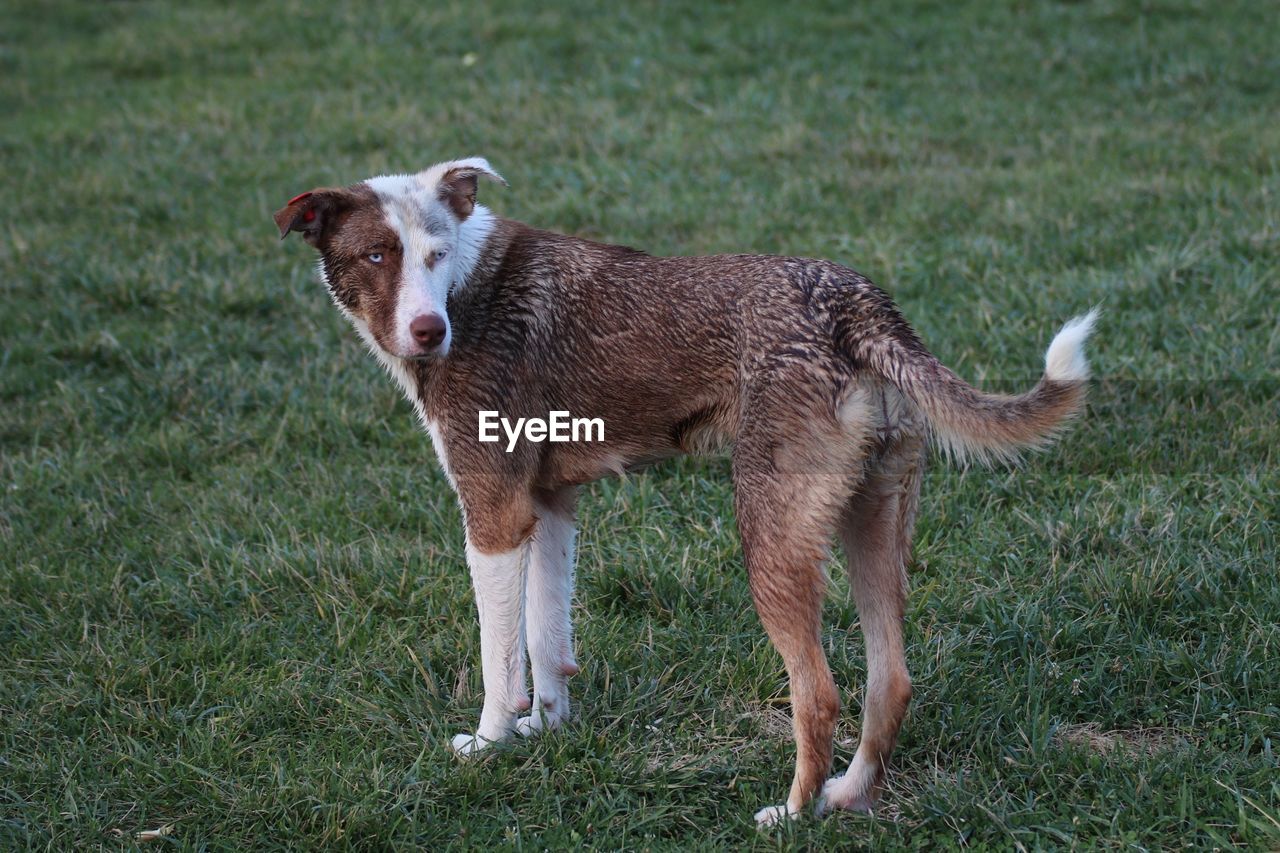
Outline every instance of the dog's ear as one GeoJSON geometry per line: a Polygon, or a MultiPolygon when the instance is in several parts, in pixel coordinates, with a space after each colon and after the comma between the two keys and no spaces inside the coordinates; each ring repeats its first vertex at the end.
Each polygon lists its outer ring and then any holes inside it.
{"type": "Polygon", "coordinates": [[[475,157],[438,164],[420,174],[420,178],[426,183],[435,185],[438,197],[448,205],[461,220],[465,220],[474,210],[476,201],[478,177],[482,175],[505,186],[507,182],[490,165],[484,158],[475,157]]]}
{"type": "Polygon", "coordinates": [[[309,244],[317,246],[326,225],[336,214],[349,205],[350,201],[349,195],[344,189],[320,188],[296,196],[273,215],[282,240],[291,232],[298,231],[309,244]]]}

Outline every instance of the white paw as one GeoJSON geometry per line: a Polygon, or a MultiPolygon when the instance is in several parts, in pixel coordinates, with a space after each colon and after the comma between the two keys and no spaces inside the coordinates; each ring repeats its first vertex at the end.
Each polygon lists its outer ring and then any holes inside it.
{"type": "Polygon", "coordinates": [[[470,757],[491,746],[495,742],[476,734],[458,734],[452,738],[451,746],[454,752],[460,757],[470,757]]]}
{"type": "MultiPolygon", "coordinates": [[[[532,715],[519,718],[516,723],[516,733],[523,737],[531,737],[540,734],[544,729],[544,723],[543,718],[539,715],[532,715]]],[[[546,728],[552,728],[552,726],[546,726],[546,728]]]]}
{"type": "Polygon", "coordinates": [[[775,805],[760,809],[754,816],[758,828],[764,828],[774,826],[786,818],[793,820],[798,819],[799,812],[791,810],[785,805],[775,805]]]}
{"type": "Polygon", "coordinates": [[[829,779],[824,785],[815,807],[818,814],[826,814],[836,809],[867,813],[872,813],[874,802],[867,792],[866,780],[851,772],[829,779]]]}
{"type": "Polygon", "coordinates": [[[525,737],[530,737],[540,734],[541,732],[555,730],[561,726],[565,720],[565,715],[558,713],[554,714],[544,711],[532,713],[528,716],[522,717],[517,720],[515,729],[518,734],[525,737]]]}

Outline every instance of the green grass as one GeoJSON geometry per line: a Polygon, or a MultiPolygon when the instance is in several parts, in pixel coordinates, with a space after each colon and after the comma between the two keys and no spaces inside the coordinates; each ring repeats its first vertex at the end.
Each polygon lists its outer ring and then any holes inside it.
{"type": "MultiPolygon", "coordinates": [[[[0,265],[0,848],[116,849],[163,825],[179,847],[803,848],[864,847],[1280,847],[1280,577],[1276,576],[1280,373],[1280,17],[1250,3],[867,4],[538,4],[264,2],[211,4],[8,2],[0,15],[0,154],[5,186],[0,265]],[[297,191],[470,154],[487,155],[512,187],[483,190],[496,211],[541,225],[672,254],[751,250],[829,257],[852,265],[890,289],[936,352],[970,380],[1004,390],[1028,384],[1058,323],[1100,303],[1091,411],[1059,447],[1014,471],[931,469],[922,510],[907,634],[916,694],[881,815],[844,815],[757,834],[751,812],[784,796],[792,766],[781,665],[749,608],[724,461],[685,461],[587,490],[580,562],[578,720],[560,733],[463,765],[447,753],[448,735],[470,729],[479,706],[478,640],[454,500],[407,406],[327,302],[305,244],[277,242],[269,214],[297,191]]],[[[836,757],[851,758],[864,667],[854,611],[838,579],[828,603],[828,649],[846,700],[836,757]]]]}

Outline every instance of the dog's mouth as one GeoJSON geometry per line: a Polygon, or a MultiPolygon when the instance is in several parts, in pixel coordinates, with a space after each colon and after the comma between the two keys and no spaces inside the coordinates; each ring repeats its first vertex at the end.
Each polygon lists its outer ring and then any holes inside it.
{"type": "Polygon", "coordinates": [[[452,347],[447,342],[424,350],[420,347],[381,347],[386,354],[404,362],[421,364],[438,361],[448,355],[452,347]]]}

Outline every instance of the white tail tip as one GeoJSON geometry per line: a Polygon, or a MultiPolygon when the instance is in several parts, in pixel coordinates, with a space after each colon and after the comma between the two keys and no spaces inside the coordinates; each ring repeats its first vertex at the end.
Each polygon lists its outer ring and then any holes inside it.
{"type": "Polygon", "coordinates": [[[1073,319],[1064,325],[1053,339],[1046,353],[1045,360],[1045,377],[1057,381],[1082,381],[1089,378],[1089,368],[1084,352],[1084,344],[1091,332],[1098,315],[1098,309],[1094,308],[1087,314],[1073,319]]]}

